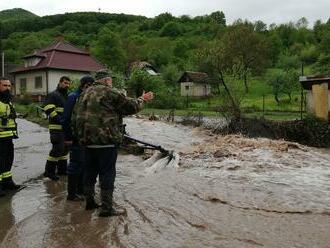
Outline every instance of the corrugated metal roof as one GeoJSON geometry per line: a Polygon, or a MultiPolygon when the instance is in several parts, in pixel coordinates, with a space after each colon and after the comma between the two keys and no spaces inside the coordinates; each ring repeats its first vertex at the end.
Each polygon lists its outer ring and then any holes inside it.
{"type": "Polygon", "coordinates": [[[312,85],[317,84],[318,84],[328,83],[328,89],[330,89],[330,77],[328,76],[303,76],[299,78],[299,80],[303,88],[307,90],[311,90],[312,89],[312,85]]]}

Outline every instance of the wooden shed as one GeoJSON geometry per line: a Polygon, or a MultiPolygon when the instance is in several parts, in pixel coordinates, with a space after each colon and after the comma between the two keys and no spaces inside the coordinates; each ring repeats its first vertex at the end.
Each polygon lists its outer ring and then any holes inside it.
{"type": "Polygon", "coordinates": [[[330,110],[330,76],[310,76],[306,77],[300,77],[300,82],[304,90],[308,91],[306,96],[307,104],[307,112],[311,113],[317,117],[322,119],[329,120],[330,114],[329,110],[330,110]]]}
{"type": "Polygon", "coordinates": [[[195,97],[207,96],[211,94],[211,87],[209,83],[210,82],[209,78],[207,74],[203,72],[199,72],[185,71],[178,81],[181,85],[181,96],[197,96],[195,97]]]}

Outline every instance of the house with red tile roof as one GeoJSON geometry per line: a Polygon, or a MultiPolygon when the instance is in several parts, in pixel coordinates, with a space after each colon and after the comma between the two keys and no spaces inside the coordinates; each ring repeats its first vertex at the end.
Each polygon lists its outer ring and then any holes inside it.
{"type": "Polygon", "coordinates": [[[43,96],[56,89],[60,77],[67,76],[72,79],[80,79],[82,76],[100,70],[107,68],[94,58],[88,52],[78,48],[67,42],[63,41],[57,41],[57,42],[43,49],[36,51],[32,54],[23,57],[24,61],[24,65],[10,72],[14,78],[14,95],[20,95],[25,92],[36,96],[43,96]]]}

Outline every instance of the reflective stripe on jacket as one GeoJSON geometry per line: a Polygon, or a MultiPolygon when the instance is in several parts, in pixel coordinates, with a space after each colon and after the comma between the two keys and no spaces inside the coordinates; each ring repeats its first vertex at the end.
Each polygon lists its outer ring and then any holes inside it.
{"type": "Polygon", "coordinates": [[[67,96],[63,94],[57,89],[56,90],[48,94],[48,95],[45,101],[43,108],[48,117],[49,123],[49,130],[62,130],[62,121],[64,109],[64,104],[66,100],[67,96]]]}
{"type": "Polygon", "coordinates": [[[11,102],[7,103],[5,103],[0,101],[0,139],[3,138],[16,138],[18,137],[17,130],[17,125],[15,121],[16,115],[14,108],[11,102]]]}

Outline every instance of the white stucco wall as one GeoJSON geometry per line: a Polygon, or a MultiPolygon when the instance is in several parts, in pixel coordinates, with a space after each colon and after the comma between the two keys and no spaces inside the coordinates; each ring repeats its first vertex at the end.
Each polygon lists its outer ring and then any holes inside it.
{"type": "Polygon", "coordinates": [[[72,80],[77,79],[79,80],[80,78],[89,73],[63,70],[49,70],[48,73],[48,93],[47,90],[46,75],[46,71],[33,71],[25,73],[16,74],[15,77],[15,92],[16,96],[21,94],[20,89],[20,79],[25,78],[26,78],[26,92],[33,95],[45,95],[50,92],[56,89],[57,86],[59,82],[59,79],[63,76],[67,76],[72,80]],[[42,88],[35,88],[35,77],[39,77],[38,76],[42,77],[42,88]]]}
{"type": "Polygon", "coordinates": [[[27,93],[36,94],[41,94],[41,95],[45,94],[46,90],[46,72],[42,71],[36,71],[34,72],[24,73],[16,75],[15,78],[15,93],[16,95],[20,95],[21,94],[20,89],[20,79],[26,78],[26,91],[27,93]],[[35,77],[42,77],[42,88],[35,88],[35,77]]]}
{"type": "Polygon", "coordinates": [[[88,73],[81,72],[77,72],[64,70],[49,70],[48,75],[49,84],[48,89],[48,93],[56,89],[57,86],[61,77],[63,76],[67,76],[72,80],[78,79],[79,80],[80,78],[88,73]]]}

